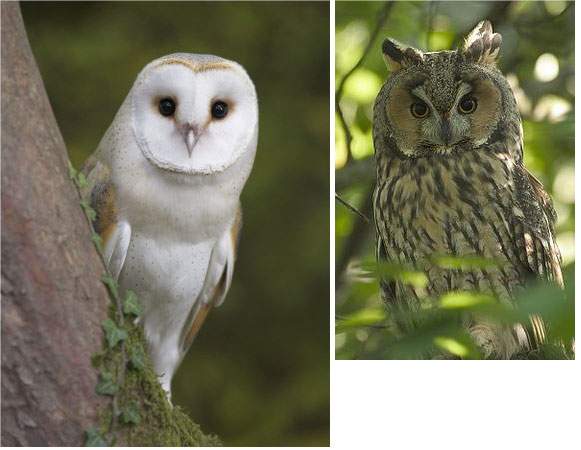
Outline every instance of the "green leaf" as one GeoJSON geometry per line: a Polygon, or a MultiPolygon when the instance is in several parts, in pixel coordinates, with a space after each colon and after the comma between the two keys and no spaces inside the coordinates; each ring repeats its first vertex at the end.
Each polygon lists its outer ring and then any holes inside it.
{"type": "Polygon", "coordinates": [[[104,252],[103,251],[103,243],[102,239],[97,233],[93,233],[91,237],[92,240],[95,246],[100,253],[104,252]]]}
{"type": "Polygon", "coordinates": [[[130,314],[135,316],[139,316],[142,311],[141,306],[135,293],[131,290],[127,290],[125,299],[123,305],[123,312],[126,314],[130,314]]]}
{"type": "Polygon", "coordinates": [[[422,288],[428,285],[428,279],[425,273],[417,270],[411,269],[403,265],[384,262],[379,263],[370,265],[362,264],[362,268],[365,269],[371,270],[377,273],[379,277],[392,280],[397,280],[417,288],[422,288]]]}
{"type": "Polygon", "coordinates": [[[450,353],[456,356],[460,357],[464,357],[468,356],[469,352],[469,348],[465,345],[457,340],[453,338],[445,337],[434,337],[434,342],[437,346],[450,353]]]}
{"type": "Polygon", "coordinates": [[[90,447],[107,447],[108,444],[97,428],[93,427],[85,431],[86,437],[85,446],[90,447]]]}
{"type": "Polygon", "coordinates": [[[145,367],[145,354],[141,346],[133,346],[129,351],[129,363],[131,368],[138,370],[143,370],[145,367]]]}
{"type": "Polygon", "coordinates": [[[442,295],[440,299],[440,307],[447,309],[459,309],[472,308],[477,306],[495,304],[493,297],[484,294],[472,292],[454,291],[442,295]]]}
{"type": "Polygon", "coordinates": [[[109,274],[107,273],[102,276],[101,280],[107,287],[114,298],[118,298],[118,286],[116,280],[109,274]]]}
{"type": "Polygon", "coordinates": [[[337,321],[336,333],[339,333],[351,328],[370,326],[376,325],[386,320],[385,311],[381,308],[367,308],[356,312],[337,321]]]}
{"type": "Polygon", "coordinates": [[[118,386],[115,382],[113,376],[110,372],[102,371],[99,376],[99,380],[96,387],[96,393],[100,395],[107,395],[112,396],[116,394],[118,390],[118,386]]]}
{"type": "Polygon", "coordinates": [[[396,264],[381,263],[378,267],[379,272],[382,277],[390,279],[395,279],[401,281],[406,284],[419,288],[427,286],[428,282],[427,275],[422,271],[396,264]]]}
{"type": "Polygon", "coordinates": [[[92,222],[96,219],[96,213],[95,211],[86,200],[83,200],[79,202],[84,211],[88,219],[92,222]]]}
{"type": "Polygon", "coordinates": [[[78,172],[77,177],[77,184],[79,188],[83,188],[87,186],[88,184],[88,182],[85,176],[82,172],[78,172]]]}
{"type": "Polygon", "coordinates": [[[468,255],[460,257],[449,255],[439,255],[430,257],[432,262],[442,268],[464,270],[479,268],[480,269],[492,268],[502,266],[499,262],[493,259],[483,257],[476,255],[468,255]]]}
{"type": "Polygon", "coordinates": [[[455,356],[465,359],[481,359],[481,355],[472,338],[465,332],[461,332],[454,335],[446,335],[436,336],[433,340],[434,344],[441,349],[455,356]]]}
{"type": "Polygon", "coordinates": [[[110,319],[107,319],[102,322],[102,326],[110,349],[114,348],[120,341],[127,339],[128,335],[127,331],[117,326],[114,321],[110,319]]]}
{"type": "Polygon", "coordinates": [[[121,415],[121,421],[126,424],[139,424],[141,420],[138,405],[134,403],[132,403],[122,410],[121,415]]]}

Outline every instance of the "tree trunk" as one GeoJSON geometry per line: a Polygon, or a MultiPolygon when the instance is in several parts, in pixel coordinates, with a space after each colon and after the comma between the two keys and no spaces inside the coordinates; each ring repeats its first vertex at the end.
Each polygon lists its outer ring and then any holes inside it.
{"type": "Polygon", "coordinates": [[[91,363],[91,355],[101,350],[102,344],[101,322],[107,315],[108,294],[100,279],[104,268],[93,246],[87,221],[80,207],[78,194],[68,175],[68,160],[67,153],[26,36],[18,3],[3,3],[1,14],[2,36],[2,159],[2,445],[44,446],[83,445],[83,430],[97,423],[97,415],[103,401],[95,393],[97,374],[91,363]]]}
{"type": "MultiPolygon", "coordinates": [[[[188,446],[201,445],[220,445],[216,436],[207,436],[179,409],[169,405],[147,358],[141,370],[129,370],[126,359],[105,346],[101,324],[108,316],[109,294],[101,280],[105,269],[91,239],[92,231],[81,207],[78,192],[70,178],[67,152],[27,39],[18,3],[1,2],[2,46],[1,63],[2,89],[2,184],[2,343],[2,424],[1,445],[6,446],[79,446],[85,443],[84,432],[92,427],[111,443],[130,445],[188,446]],[[111,397],[98,396],[95,392],[99,368],[103,369],[105,360],[121,381],[113,409],[111,397]],[[137,408],[138,418],[132,422],[112,420],[112,411],[118,411],[129,403],[137,408]]],[[[143,347],[142,332],[129,321],[126,325],[131,345],[143,347]]]]}

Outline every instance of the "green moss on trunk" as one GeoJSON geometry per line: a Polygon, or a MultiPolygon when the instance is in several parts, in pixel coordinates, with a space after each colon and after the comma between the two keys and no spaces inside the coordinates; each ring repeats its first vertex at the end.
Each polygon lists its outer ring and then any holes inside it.
{"type": "MultiPolygon", "coordinates": [[[[119,344],[110,350],[104,339],[104,351],[93,357],[93,362],[98,371],[113,374],[113,379],[117,381],[120,370],[126,365],[123,381],[116,394],[118,415],[116,420],[112,423],[113,407],[113,398],[101,415],[100,431],[113,445],[142,446],[220,446],[221,443],[217,436],[204,434],[198,425],[191,420],[179,407],[173,407],[168,401],[157,379],[146,351],[142,329],[126,319],[125,328],[128,332],[124,350],[119,344]]],[[[114,310],[112,306],[110,316],[114,317],[114,310]]]]}

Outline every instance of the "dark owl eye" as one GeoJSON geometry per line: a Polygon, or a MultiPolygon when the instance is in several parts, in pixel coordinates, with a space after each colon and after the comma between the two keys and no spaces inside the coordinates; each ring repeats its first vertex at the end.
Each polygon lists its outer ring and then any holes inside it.
{"type": "Polygon", "coordinates": [[[475,98],[470,96],[464,96],[461,100],[458,106],[459,112],[465,114],[470,114],[474,112],[476,110],[477,106],[477,102],[475,98]]]}
{"type": "Polygon", "coordinates": [[[423,118],[427,116],[429,112],[429,109],[425,103],[421,102],[416,102],[411,105],[411,112],[414,117],[419,118],[423,118]]]}
{"type": "Polygon", "coordinates": [[[168,116],[172,116],[175,112],[176,108],[176,105],[174,101],[170,98],[165,98],[159,101],[159,110],[162,115],[168,117],[168,116]]]}
{"type": "Polygon", "coordinates": [[[212,117],[216,118],[217,119],[221,119],[225,117],[228,113],[228,106],[225,102],[221,101],[217,101],[212,104],[211,111],[212,117]]]}

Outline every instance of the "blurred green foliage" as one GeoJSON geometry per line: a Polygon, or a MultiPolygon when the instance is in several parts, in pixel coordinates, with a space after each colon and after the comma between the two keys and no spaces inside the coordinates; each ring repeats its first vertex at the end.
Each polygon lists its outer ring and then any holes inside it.
{"type": "Polygon", "coordinates": [[[217,433],[226,445],[328,445],[329,441],[329,236],[328,198],[329,98],[329,8],[327,3],[35,3],[23,2],[22,10],[29,37],[72,161],[78,168],[96,147],[142,67],[154,58],[178,51],[216,54],[242,63],[256,84],[260,106],[260,137],[254,169],[243,193],[244,225],[232,289],[223,307],[213,311],[174,379],[174,402],[184,408],[206,433],[217,433]]]}
{"type": "MultiPolygon", "coordinates": [[[[415,358],[439,351],[458,357],[477,358],[481,356],[458,324],[463,313],[484,313],[498,321],[513,323],[533,312],[539,312],[551,320],[550,338],[567,340],[573,336],[574,239],[574,2],[395,2],[391,4],[375,2],[337,2],[336,7],[336,88],[361,58],[379,23],[380,29],[362,63],[346,80],[339,104],[353,138],[350,151],[346,144],[345,130],[338,119],[335,128],[336,168],[336,193],[368,217],[372,216],[370,199],[375,180],[371,131],[373,102],[388,73],[382,57],[381,44],[386,36],[427,51],[454,48],[478,21],[488,19],[503,37],[499,66],[513,87],[522,114],[525,140],[525,164],[542,182],[552,197],[559,217],[557,224],[557,240],[564,259],[566,294],[544,286],[535,286],[525,293],[517,310],[509,310],[498,305],[491,306],[483,296],[470,293],[455,293],[429,305],[413,320],[422,322],[416,333],[397,340],[393,323],[398,317],[389,316],[379,299],[378,271],[388,271],[395,277],[404,278],[413,283],[422,283],[422,274],[399,267],[377,266],[374,261],[374,228],[337,201],[335,210],[336,286],[336,358],[343,359],[387,358],[415,358]]],[[[537,354],[527,358],[570,358],[571,353],[549,343],[537,354]]],[[[446,264],[475,264],[469,261],[441,261],[446,264]]]]}

